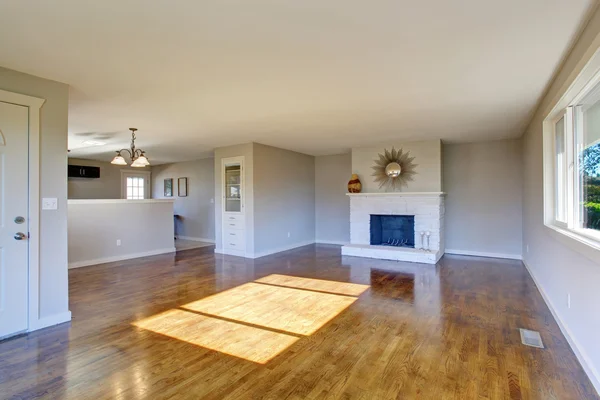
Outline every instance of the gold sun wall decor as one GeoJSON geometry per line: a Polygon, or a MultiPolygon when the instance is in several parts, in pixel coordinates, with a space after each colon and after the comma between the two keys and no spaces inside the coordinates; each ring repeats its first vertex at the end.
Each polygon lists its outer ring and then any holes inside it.
{"type": "Polygon", "coordinates": [[[413,176],[417,174],[415,171],[416,164],[413,163],[414,157],[410,157],[409,151],[403,152],[402,148],[398,150],[392,148],[391,152],[385,148],[384,154],[378,154],[380,159],[374,160],[375,164],[372,168],[375,172],[371,175],[375,177],[374,181],[378,183],[380,189],[385,187],[386,190],[390,189],[395,191],[399,189],[403,186],[407,186],[409,181],[413,181],[413,176]]]}

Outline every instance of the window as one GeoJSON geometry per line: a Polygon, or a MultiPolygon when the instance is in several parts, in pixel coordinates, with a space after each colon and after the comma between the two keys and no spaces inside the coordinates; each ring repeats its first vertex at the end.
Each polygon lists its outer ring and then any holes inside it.
{"type": "Polygon", "coordinates": [[[126,177],[126,199],[144,199],[144,177],[126,177]]]}
{"type": "Polygon", "coordinates": [[[551,171],[553,191],[546,191],[546,224],[562,229],[586,239],[591,239],[597,248],[600,244],[600,75],[591,82],[561,110],[555,110],[553,118],[546,120],[551,123],[545,125],[545,140],[551,140],[551,146],[546,147],[547,156],[552,148],[552,157],[546,158],[547,162],[552,159],[551,167],[546,164],[547,172],[551,171]]]}
{"type": "Polygon", "coordinates": [[[576,226],[586,230],[600,231],[600,85],[579,103],[575,109],[576,115],[576,121],[574,133],[575,159],[577,164],[575,185],[576,193],[576,226]]]}
{"type": "Polygon", "coordinates": [[[135,200],[150,199],[150,189],[149,185],[150,179],[150,173],[146,172],[132,172],[125,170],[121,170],[122,180],[122,198],[130,200],[135,200]]]}
{"type": "Polygon", "coordinates": [[[566,224],[567,223],[566,216],[567,211],[566,206],[567,193],[566,188],[567,177],[566,150],[565,121],[565,116],[562,116],[559,121],[555,124],[554,147],[555,151],[554,166],[554,171],[556,180],[555,195],[556,202],[555,213],[555,217],[556,221],[566,224]]]}

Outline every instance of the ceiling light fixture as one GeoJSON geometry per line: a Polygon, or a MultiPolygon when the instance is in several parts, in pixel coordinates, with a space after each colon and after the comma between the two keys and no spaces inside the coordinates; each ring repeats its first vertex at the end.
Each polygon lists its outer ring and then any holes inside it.
{"type": "Polygon", "coordinates": [[[130,132],[131,130],[132,137],[130,150],[125,148],[120,150],[116,152],[117,154],[111,162],[111,164],[120,165],[128,165],[127,161],[124,158],[121,154],[121,152],[127,152],[132,163],[131,164],[132,167],[144,167],[150,165],[144,151],[140,149],[136,149],[135,144],[136,134],[137,128],[129,128],[130,132]]]}

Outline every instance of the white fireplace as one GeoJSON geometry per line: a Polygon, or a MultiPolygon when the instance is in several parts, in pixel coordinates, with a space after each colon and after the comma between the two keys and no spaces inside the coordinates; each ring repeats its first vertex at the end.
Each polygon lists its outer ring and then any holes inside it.
{"type": "Polygon", "coordinates": [[[350,198],[350,244],[342,247],[342,255],[434,264],[443,256],[445,248],[444,233],[444,192],[391,192],[389,193],[369,193],[347,194],[350,198]],[[414,240],[407,240],[397,236],[382,239],[380,234],[375,244],[372,244],[373,236],[371,230],[371,221],[379,221],[372,216],[401,216],[414,217],[414,240]]]}

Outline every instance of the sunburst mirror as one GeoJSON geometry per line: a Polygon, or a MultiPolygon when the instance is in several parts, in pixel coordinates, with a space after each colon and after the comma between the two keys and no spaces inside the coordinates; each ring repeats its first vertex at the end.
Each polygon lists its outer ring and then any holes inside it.
{"type": "Polygon", "coordinates": [[[383,154],[378,154],[380,159],[374,160],[375,164],[372,168],[374,170],[373,174],[375,182],[379,183],[379,189],[383,188],[397,190],[403,186],[407,186],[409,181],[413,181],[413,176],[418,173],[414,171],[417,164],[413,163],[414,157],[410,157],[410,151],[405,152],[401,149],[397,150],[393,147],[391,151],[385,149],[383,154]]]}

